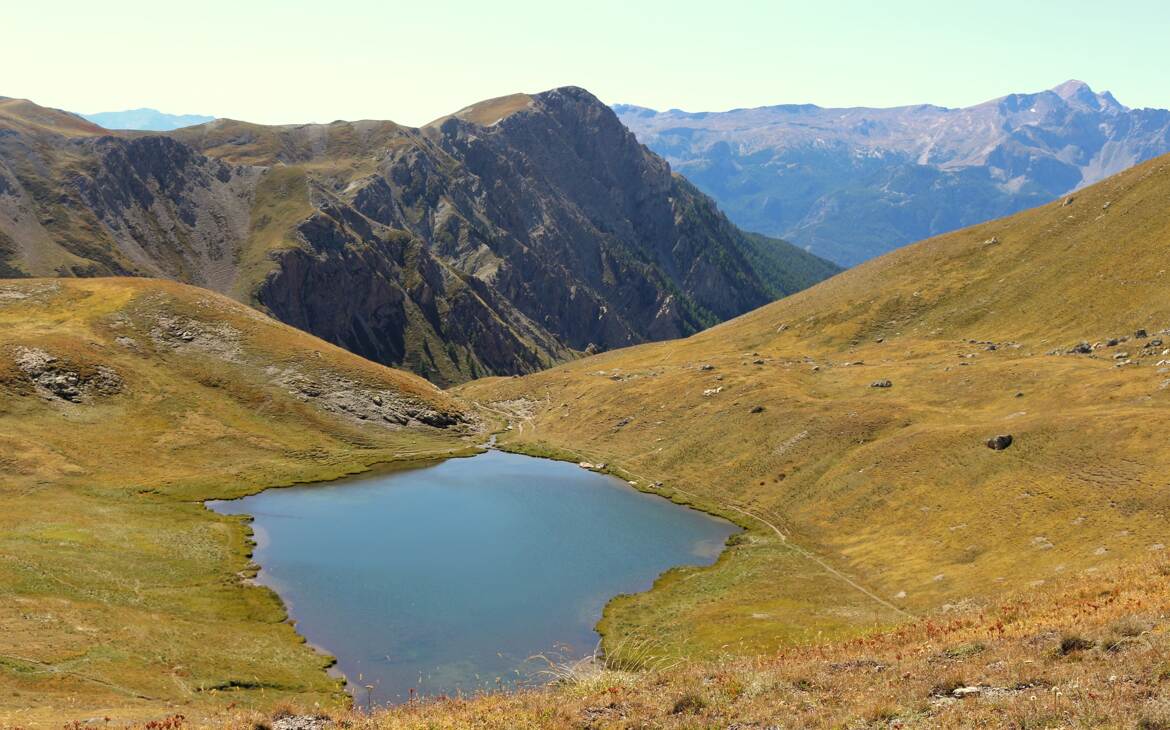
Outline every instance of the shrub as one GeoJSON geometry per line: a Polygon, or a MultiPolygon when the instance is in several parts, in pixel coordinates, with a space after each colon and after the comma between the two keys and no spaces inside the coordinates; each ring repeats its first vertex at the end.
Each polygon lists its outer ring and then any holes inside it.
{"type": "Polygon", "coordinates": [[[982,642],[973,642],[948,649],[943,652],[947,658],[957,660],[973,656],[983,652],[987,648],[982,642]]]}
{"type": "Polygon", "coordinates": [[[1149,701],[1145,705],[1137,723],[1138,730],[1170,730],[1170,698],[1160,697],[1149,701]]]}
{"type": "Polygon", "coordinates": [[[1137,637],[1144,633],[1147,629],[1147,624],[1134,616],[1127,616],[1116,621],[1112,624],[1111,629],[1114,633],[1121,637],[1137,637]]]}
{"type": "Polygon", "coordinates": [[[944,678],[933,686],[930,691],[930,695],[939,697],[952,695],[955,689],[968,685],[961,676],[952,674],[944,678]]]}
{"type": "Polygon", "coordinates": [[[1094,646],[1094,642],[1081,636],[1069,634],[1064,636],[1061,641],[1059,650],[1062,655],[1067,655],[1090,649],[1094,646]]]}
{"type": "Polygon", "coordinates": [[[688,692],[678,699],[675,703],[672,710],[672,714],[696,714],[706,707],[706,701],[702,696],[695,692],[688,692]]]}

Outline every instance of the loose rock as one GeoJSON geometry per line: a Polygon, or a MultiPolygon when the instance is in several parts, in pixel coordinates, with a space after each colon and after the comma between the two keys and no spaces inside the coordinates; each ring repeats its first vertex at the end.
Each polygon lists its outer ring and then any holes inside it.
{"type": "Polygon", "coordinates": [[[285,715],[274,720],[271,724],[272,730],[323,730],[333,724],[329,718],[322,716],[309,716],[285,715]]]}
{"type": "Polygon", "coordinates": [[[1014,440],[1012,435],[1008,434],[1000,434],[988,439],[986,442],[987,447],[993,450],[1004,450],[1011,446],[1014,440]]]}
{"type": "Polygon", "coordinates": [[[43,397],[60,399],[75,403],[87,402],[91,397],[115,395],[123,389],[122,377],[113,369],[103,365],[92,367],[82,367],[67,362],[39,348],[17,347],[14,352],[15,364],[43,397]]]}

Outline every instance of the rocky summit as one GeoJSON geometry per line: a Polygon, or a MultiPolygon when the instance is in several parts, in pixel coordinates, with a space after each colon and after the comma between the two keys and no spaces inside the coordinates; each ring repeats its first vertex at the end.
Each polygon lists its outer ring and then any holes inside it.
{"type": "Polygon", "coordinates": [[[611,110],[586,91],[573,87],[485,101],[416,129],[378,120],[270,127],[225,119],[164,133],[109,131],[74,115],[14,99],[0,99],[0,276],[132,275],[170,278],[220,291],[372,360],[407,367],[442,385],[490,374],[525,374],[590,351],[688,335],[835,274],[837,267],[779,240],[741,232],[707,198],[636,140],[611,110]]]}
{"type": "Polygon", "coordinates": [[[646,145],[664,157],[718,203],[739,226],[788,239],[842,265],[851,266],[909,243],[1047,203],[1170,150],[1170,110],[1125,108],[1108,92],[1096,93],[1084,82],[1070,81],[1044,92],[1012,94],[967,108],[920,105],[892,108],[824,108],[809,104],[773,106],[716,113],[662,112],[634,106],[615,106],[620,117],[646,145]]]}

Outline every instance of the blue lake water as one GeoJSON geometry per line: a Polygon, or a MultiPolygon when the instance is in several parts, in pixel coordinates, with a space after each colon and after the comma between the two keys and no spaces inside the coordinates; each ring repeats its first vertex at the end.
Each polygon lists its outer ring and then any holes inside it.
{"type": "Polygon", "coordinates": [[[491,451],[471,458],[453,459],[429,466],[319,485],[274,489],[244,499],[208,503],[217,513],[254,515],[260,581],[282,595],[302,636],[334,656],[360,703],[366,703],[366,685],[372,685],[374,704],[403,701],[413,687],[419,694],[469,693],[528,681],[545,666],[529,657],[553,651],[570,658],[591,654],[599,638],[593,629],[606,602],[617,594],[645,591],[659,574],[672,566],[712,564],[735,527],[729,523],[634,490],[619,480],[565,463],[491,451]]]}

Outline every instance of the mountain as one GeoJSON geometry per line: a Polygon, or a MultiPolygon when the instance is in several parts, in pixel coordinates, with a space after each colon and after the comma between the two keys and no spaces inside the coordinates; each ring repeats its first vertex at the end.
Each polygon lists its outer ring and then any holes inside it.
{"type": "Polygon", "coordinates": [[[483,375],[531,372],[583,352],[690,334],[834,274],[838,268],[782,241],[747,235],[731,224],[712,202],[636,141],[611,111],[583,89],[567,88],[482,102],[418,129],[377,121],[269,127],[224,119],[167,133],[108,132],[78,117],[18,100],[0,100],[0,275],[134,275],[166,277],[210,288],[262,308],[280,319],[381,363],[402,365],[443,385],[483,375]]]}
{"type": "MultiPolygon", "coordinates": [[[[733,519],[747,528],[711,571],[682,571],[659,580],[655,591],[611,602],[601,624],[609,648],[653,643],[656,653],[714,660],[729,654],[766,655],[794,642],[831,640],[942,613],[969,607],[974,612],[1012,602],[1003,597],[1076,576],[1108,579],[1124,566],[1165,557],[1170,451],[1161,444],[1170,424],[1170,246],[1170,156],[1162,156],[1048,205],[918,243],[855,267],[821,284],[688,338],[617,350],[518,379],[484,379],[460,386],[455,393],[512,415],[503,447],[597,464],[646,489],[733,519]]],[[[1147,598],[1164,606],[1165,592],[1147,598]]]]}
{"type": "Polygon", "coordinates": [[[331,660],[302,643],[275,593],[254,585],[253,542],[243,520],[218,516],[203,507],[204,499],[237,497],[273,486],[334,478],[387,462],[465,454],[480,440],[466,406],[417,376],[377,365],[213,292],[160,279],[12,279],[0,282],[0,589],[0,625],[8,627],[0,644],[0,727],[60,727],[60,715],[103,716],[114,712],[128,722],[158,713],[160,701],[190,718],[190,728],[209,706],[222,711],[224,695],[246,705],[292,696],[334,705],[347,697],[326,670],[331,660]]]}
{"type": "Polygon", "coordinates": [[[842,265],[851,266],[905,244],[1043,204],[1170,150],[1170,110],[1125,108],[1108,92],[1098,94],[1080,81],[1070,81],[1045,92],[1010,95],[968,108],[952,109],[928,105],[880,109],[784,105],[715,113],[661,112],[633,106],[616,106],[620,118],[641,140],[716,201],[739,226],[784,238],[842,265]]]}
{"type": "MultiPolygon", "coordinates": [[[[167,281],[138,278],[41,279],[0,281],[0,591],[0,724],[32,728],[84,724],[85,717],[150,727],[320,726],[328,714],[339,727],[759,727],[782,715],[797,727],[1158,726],[1163,722],[1170,650],[1170,566],[1166,561],[1170,416],[1170,246],[1170,155],[1150,161],[1051,204],[905,247],[806,290],[684,339],[613,350],[519,378],[483,378],[443,393],[417,377],[373,364],[219,294],[167,281]],[[547,687],[411,702],[364,715],[325,671],[330,660],[303,644],[273,593],[255,585],[247,520],[211,513],[201,501],[365,470],[378,462],[465,454],[494,425],[506,449],[593,463],[644,490],[718,514],[741,525],[714,567],[669,570],[649,592],[612,600],[601,621],[605,650],[596,661],[548,665],[557,680],[547,687]]],[[[71,118],[38,113],[28,125],[68,129],[71,118]]]]}
{"type": "Polygon", "coordinates": [[[110,130],[170,131],[181,128],[214,121],[215,117],[202,115],[173,115],[150,108],[141,108],[130,110],[80,115],[85,119],[110,130]]]}

